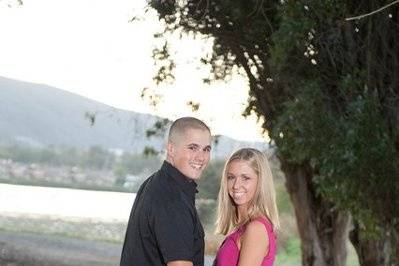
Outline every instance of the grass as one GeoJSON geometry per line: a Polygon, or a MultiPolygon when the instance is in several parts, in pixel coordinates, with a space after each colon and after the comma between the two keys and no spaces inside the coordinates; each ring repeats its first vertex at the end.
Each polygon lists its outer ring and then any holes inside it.
{"type": "Polygon", "coordinates": [[[92,240],[117,243],[123,241],[126,228],[126,224],[122,223],[111,223],[99,222],[86,219],[73,219],[67,220],[55,219],[50,217],[22,216],[2,216],[0,218],[0,230],[11,232],[25,232],[39,234],[54,235],[65,236],[73,238],[92,240]]]}
{"type": "MultiPolygon", "coordinates": [[[[0,231],[15,232],[21,232],[48,235],[53,235],[73,238],[105,242],[118,243],[123,243],[127,225],[124,223],[108,223],[95,221],[87,219],[56,219],[51,217],[37,216],[20,216],[22,215],[10,216],[0,215],[0,231]]],[[[205,254],[210,255],[215,255],[223,238],[207,232],[205,239],[205,254]]]]}
{"type": "Polygon", "coordinates": [[[284,247],[279,247],[277,251],[276,263],[274,264],[279,265],[299,265],[301,261],[301,256],[300,243],[299,238],[295,237],[291,237],[286,243],[284,247]]]}

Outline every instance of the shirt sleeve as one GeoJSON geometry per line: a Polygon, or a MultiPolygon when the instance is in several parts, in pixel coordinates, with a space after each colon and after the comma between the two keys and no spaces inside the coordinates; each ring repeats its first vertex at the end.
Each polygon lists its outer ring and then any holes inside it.
{"type": "Polygon", "coordinates": [[[171,202],[163,203],[159,202],[154,206],[152,216],[152,226],[159,249],[165,263],[172,261],[179,260],[193,261],[195,236],[194,229],[194,220],[189,207],[182,201],[169,201],[171,202]]]}

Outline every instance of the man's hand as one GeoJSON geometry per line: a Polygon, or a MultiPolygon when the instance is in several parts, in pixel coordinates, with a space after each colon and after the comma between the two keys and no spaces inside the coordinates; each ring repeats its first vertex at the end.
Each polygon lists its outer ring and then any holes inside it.
{"type": "Polygon", "coordinates": [[[172,262],[168,262],[167,265],[168,266],[193,266],[193,263],[190,261],[170,261],[172,262]]]}

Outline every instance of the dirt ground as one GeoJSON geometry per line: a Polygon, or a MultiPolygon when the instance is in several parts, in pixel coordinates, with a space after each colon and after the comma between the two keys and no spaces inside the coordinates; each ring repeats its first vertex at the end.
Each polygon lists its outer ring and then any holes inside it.
{"type": "MultiPolygon", "coordinates": [[[[49,235],[40,235],[28,233],[20,233],[0,231],[0,266],[112,266],[119,265],[120,254],[122,247],[121,243],[115,244],[111,243],[69,238],[65,237],[49,235]]],[[[211,266],[213,257],[205,256],[205,266],[211,266]]]]}
{"type": "Polygon", "coordinates": [[[94,265],[103,266],[118,265],[122,246],[118,244],[99,242],[55,236],[30,234],[26,233],[0,232],[0,266],[59,266],[90,266],[94,265]]]}

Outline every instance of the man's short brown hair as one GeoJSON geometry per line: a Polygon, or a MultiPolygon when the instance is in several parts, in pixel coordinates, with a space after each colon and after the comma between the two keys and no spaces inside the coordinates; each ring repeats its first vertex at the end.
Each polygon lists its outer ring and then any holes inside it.
{"type": "Polygon", "coordinates": [[[188,129],[199,129],[208,131],[210,134],[210,128],[202,121],[196,118],[192,117],[183,117],[178,119],[173,122],[170,128],[168,137],[168,141],[172,141],[177,135],[181,135],[183,133],[188,129]]]}

